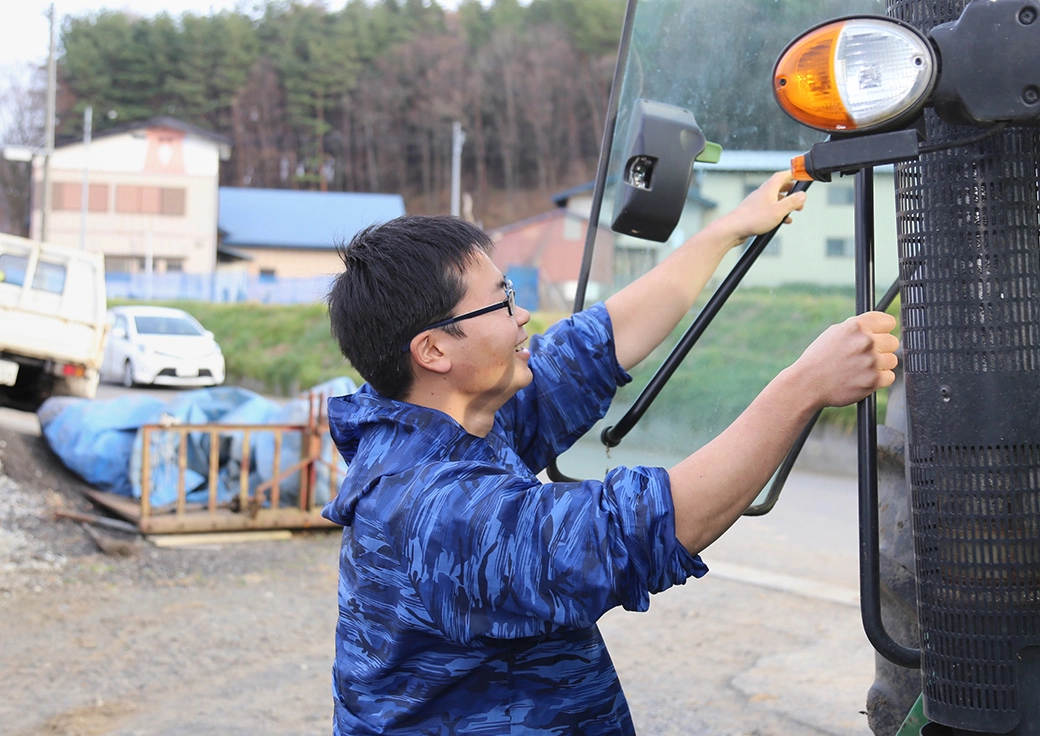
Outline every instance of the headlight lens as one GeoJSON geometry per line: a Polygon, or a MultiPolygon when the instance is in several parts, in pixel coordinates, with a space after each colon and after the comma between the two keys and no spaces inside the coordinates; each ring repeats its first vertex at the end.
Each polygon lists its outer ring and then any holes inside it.
{"type": "Polygon", "coordinates": [[[774,68],[774,93],[781,108],[795,119],[810,127],[830,132],[842,132],[874,130],[903,119],[921,108],[934,86],[936,77],[936,60],[929,42],[910,26],[889,19],[860,17],[830,22],[811,30],[791,43],[780,56],[774,68]]]}

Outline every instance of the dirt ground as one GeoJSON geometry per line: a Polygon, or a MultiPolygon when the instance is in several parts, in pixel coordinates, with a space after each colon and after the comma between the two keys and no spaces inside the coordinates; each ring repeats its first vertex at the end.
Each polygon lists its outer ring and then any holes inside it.
{"type": "MultiPolygon", "coordinates": [[[[296,533],[289,540],[245,542],[206,547],[159,548],[136,536],[101,530],[107,554],[79,523],[55,517],[55,512],[78,510],[99,513],[83,495],[84,484],[63,468],[40,437],[0,427],[0,683],[0,733],[11,736],[186,735],[330,734],[331,723],[331,670],[336,609],[337,532],[296,533]]],[[[601,623],[632,706],[638,729],[645,736],[813,736],[870,736],[861,710],[873,669],[873,656],[859,626],[857,611],[848,602],[712,575],[657,597],[648,614],[610,613],[601,623]]]]}

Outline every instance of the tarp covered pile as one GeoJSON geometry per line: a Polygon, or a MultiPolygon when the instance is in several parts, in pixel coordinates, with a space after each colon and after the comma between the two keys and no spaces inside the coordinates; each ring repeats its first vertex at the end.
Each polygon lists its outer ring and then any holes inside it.
{"type": "MultiPolygon", "coordinates": [[[[280,403],[243,388],[227,386],[182,392],[165,402],[153,396],[129,394],[110,400],[92,400],[64,397],[49,398],[37,411],[43,435],[53,451],[69,469],[100,490],[140,499],[142,492],[143,425],[173,425],[222,424],[230,425],[307,424],[311,396],[317,396],[323,405],[328,397],[351,393],[357,388],[349,378],[343,377],[321,384],[291,400],[280,403]]],[[[239,493],[242,472],[247,472],[250,493],[273,476],[276,445],[273,431],[250,431],[249,436],[249,468],[242,469],[244,433],[238,430],[219,433],[218,503],[227,502],[239,493]]],[[[180,445],[180,432],[151,432],[149,451],[151,506],[160,507],[176,502],[180,445]]],[[[188,502],[207,502],[211,434],[204,432],[187,433],[185,484],[188,502]]],[[[301,432],[284,432],[278,466],[282,471],[301,461],[301,432]]],[[[297,504],[299,481],[297,473],[279,482],[281,506],[297,504]]],[[[329,499],[328,466],[319,462],[315,502],[320,505],[329,499]]],[[[342,470],[346,468],[327,433],[322,438],[321,456],[328,462],[342,470]]]]}

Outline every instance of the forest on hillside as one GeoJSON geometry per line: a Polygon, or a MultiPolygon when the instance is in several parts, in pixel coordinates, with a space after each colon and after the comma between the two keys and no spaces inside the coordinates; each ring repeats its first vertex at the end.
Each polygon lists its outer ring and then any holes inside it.
{"type": "MultiPolygon", "coordinates": [[[[142,17],[114,11],[61,18],[59,33],[57,113],[59,141],[81,138],[84,108],[92,107],[94,133],[159,116],[171,116],[227,137],[233,154],[223,168],[221,184],[231,186],[402,193],[412,212],[446,212],[449,205],[453,123],[459,122],[466,136],[462,157],[462,189],[472,197],[474,217],[489,227],[530,214],[532,196],[544,210],[552,193],[593,179],[602,136],[627,0],[463,0],[450,11],[433,0],[351,0],[335,13],[320,2],[271,0],[257,8],[198,15],[142,17]]],[[[819,19],[866,8],[880,12],[874,0],[640,0],[655,13],[681,13],[685,22],[655,44],[657,71],[690,86],[715,119],[710,138],[729,148],[798,148],[806,133],[781,115],[769,90],[769,70],[778,53],[793,36],[819,19]]],[[[42,138],[45,73],[41,69],[0,135],[7,142],[32,143],[42,138]]],[[[18,196],[20,169],[0,160],[0,179],[9,200],[18,196]]]]}

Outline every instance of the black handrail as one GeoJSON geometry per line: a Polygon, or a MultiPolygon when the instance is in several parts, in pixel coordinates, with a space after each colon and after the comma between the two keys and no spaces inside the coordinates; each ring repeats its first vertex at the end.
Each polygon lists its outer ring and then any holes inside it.
{"type": "MultiPolygon", "coordinates": [[[[883,622],[881,612],[877,448],[877,414],[876,393],[857,403],[857,424],[859,483],[859,534],[861,615],[866,636],[877,652],[894,664],[908,668],[920,668],[921,651],[901,645],[888,634],[883,622]]],[[[856,307],[859,314],[873,310],[874,278],[874,206],[873,169],[869,167],[857,171],[855,181],[856,307]]]]}
{"type": "MultiPolygon", "coordinates": [[[[742,515],[749,516],[761,516],[772,510],[778,499],[788,476],[803,447],[823,412],[819,410],[806,425],[778,469],[766,497],[761,503],[750,506],[742,515]]],[[[896,278],[885,293],[877,302],[876,309],[886,311],[899,293],[899,279],[896,278]]]]}

